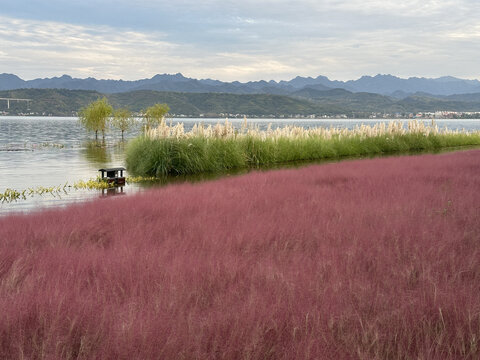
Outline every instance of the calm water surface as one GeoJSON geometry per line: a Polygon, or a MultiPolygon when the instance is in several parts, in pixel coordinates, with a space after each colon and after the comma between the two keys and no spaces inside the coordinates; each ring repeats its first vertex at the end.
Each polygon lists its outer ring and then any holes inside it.
{"type": "MultiPolygon", "coordinates": [[[[125,135],[125,141],[121,141],[120,132],[110,131],[104,141],[95,141],[93,135],[86,132],[78,123],[77,118],[45,117],[0,117],[0,193],[9,188],[20,191],[33,187],[42,186],[46,187],[62,185],[66,183],[72,184],[80,180],[86,180],[97,177],[98,168],[124,166],[124,149],[127,141],[139,134],[139,125],[125,135]]],[[[73,190],[55,197],[50,194],[36,196],[10,203],[0,203],[0,216],[16,212],[29,212],[47,207],[62,206],[76,202],[105,197],[100,190],[73,190]]],[[[308,128],[323,126],[345,127],[350,128],[362,123],[372,125],[381,121],[388,122],[382,119],[332,119],[318,120],[290,119],[286,120],[272,119],[253,120],[249,118],[249,123],[253,123],[265,130],[270,122],[274,128],[294,124],[308,128]]],[[[437,120],[437,124],[441,127],[447,126],[452,129],[480,130],[480,120],[437,120]]],[[[196,123],[213,124],[223,120],[222,119],[172,119],[173,124],[183,122],[187,131],[196,123]]],[[[144,186],[137,184],[124,186],[123,193],[130,194],[143,190],[144,186]]],[[[229,119],[235,126],[240,127],[244,119],[229,119]]]]}

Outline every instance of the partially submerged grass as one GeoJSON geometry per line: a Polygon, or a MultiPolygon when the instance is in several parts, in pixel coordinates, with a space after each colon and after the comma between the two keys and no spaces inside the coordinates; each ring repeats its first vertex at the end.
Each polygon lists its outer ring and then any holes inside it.
{"type": "Polygon", "coordinates": [[[90,179],[86,181],[82,180],[77,181],[71,185],[67,183],[63,185],[53,186],[45,187],[47,186],[41,186],[31,187],[27,189],[19,190],[8,188],[3,192],[0,192],[0,202],[5,203],[22,200],[38,195],[42,196],[48,194],[54,196],[58,196],[64,194],[68,194],[68,192],[72,190],[85,189],[96,190],[107,189],[113,186],[113,185],[99,179],[90,179]]]}
{"type": "MultiPolygon", "coordinates": [[[[47,186],[41,186],[31,187],[27,189],[19,190],[8,188],[3,192],[0,192],[0,203],[7,203],[19,200],[25,200],[30,197],[47,195],[51,195],[55,197],[63,194],[67,194],[71,191],[76,190],[100,190],[112,188],[116,186],[114,183],[110,183],[98,177],[97,179],[79,180],[72,184],[66,183],[62,185],[45,187],[47,186]]],[[[134,177],[126,177],[126,183],[134,183],[147,182],[156,180],[156,177],[147,177],[138,176],[134,177]]]]}
{"type": "Polygon", "coordinates": [[[439,130],[435,122],[427,126],[424,122],[410,121],[405,128],[402,122],[380,123],[372,126],[360,125],[351,130],[342,128],[321,128],[305,129],[301,127],[290,126],[262,131],[256,128],[248,127],[246,123],[238,131],[228,122],[211,126],[195,125],[191,131],[185,132],[182,124],[170,126],[164,122],[156,129],[150,130],[130,142],[126,152],[127,167],[131,173],[146,176],[157,176],[193,174],[208,172],[223,172],[233,169],[277,164],[297,161],[316,160],[355,156],[398,153],[423,150],[429,151],[452,147],[480,145],[480,132],[451,131],[447,129],[439,130]]]}
{"type": "Polygon", "coordinates": [[[24,216],[16,215],[0,219],[0,359],[10,359],[422,359],[478,359],[480,355],[480,173],[480,150],[455,153],[354,161],[288,170],[261,172],[206,183],[174,185],[114,200],[106,199],[69,208],[24,216]]]}

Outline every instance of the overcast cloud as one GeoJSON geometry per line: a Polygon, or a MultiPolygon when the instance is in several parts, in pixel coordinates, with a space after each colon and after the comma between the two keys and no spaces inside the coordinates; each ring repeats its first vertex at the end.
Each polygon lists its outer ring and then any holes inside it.
{"type": "Polygon", "coordinates": [[[188,77],[246,81],[251,80],[289,79],[297,75],[310,76],[324,75],[339,80],[355,79],[363,75],[391,74],[403,77],[417,76],[434,77],[449,75],[472,79],[480,79],[478,60],[480,56],[480,2],[476,0],[381,0],[318,0],[290,0],[196,1],[110,0],[102,1],[82,0],[59,1],[18,0],[2,4],[0,15],[0,72],[13,73],[25,79],[56,76],[67,74],[77,77],[90,77],[132,80],[151,77],[158,73],[182,73],[188,77]]]}

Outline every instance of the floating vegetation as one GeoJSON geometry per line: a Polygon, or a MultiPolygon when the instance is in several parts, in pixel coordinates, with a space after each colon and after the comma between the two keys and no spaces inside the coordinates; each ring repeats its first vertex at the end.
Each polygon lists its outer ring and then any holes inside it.
{"type": "Polygon", "coordinates": [[[114,185],[100,179],[90,179],[86,181],[81,180],[76,182],[72,185],[67,186],[76,190],[81,189],[98,190],[107,189],[113,187],[114,187],[114,185]]]}
{"type": "Polygon", "coordinates": [[[97,179],[90,179],[86,181],[81,180],[71,184],[66,183],[63,185],[47,187],[41,186],[33,187],[20,191],[8,188],[2,193],[0,191],[0,203],[7,203],[19,200],[25,200],[36,195],[44,196],[42,195],[51,195],[55,197],[65,194],[66,195],[69,191],[82,189],[97,190],[107,189],[114,186],[104,181],[97,179]]]}
{"type": "Polygon", "coordinates": [[[22,197],[25,198],[25,196],[23,192],[15,191],[17,190],[7,188],[4,193],[0,193],[0,200],[3,202],[9,202],[14,201],[22,197]]]}
{"type": "MultiPolygon", "coordinates": [[[[69,191],[82,190],[101,190],[113,188],[115,187],[115,185],[99,178],[94,179],[76,181],[75,183],[71,184],[66,183],[63,185],[48,187],[41,186],[33,187],[19,191],[14,189],[7,188],[4,192],[0,192],[0,203],[7,203],[26,199],[38,195],[42,196],[47,194],[56,197],[63,194],[67,195],[69,191]]],[[[126,184],[149,182],[159,180],[155,177],[150,177],[137,176],[133,177],[126,177],[126,184]]]]}
{"type": "Polygon", "coordinates": [[[0,150],[0,151],[11,152],[16,152],[29,151],[33,151],[33,149],[21,148],[3,148],[1,149],[0,150]]]}
{"type": "Polygon", "coordinates": [[[11,202],[19,200],[24,200],[28,197],[32,197],[35,195],[39,195],[50,194],[56,196],[60,195],[62,193],[67,193],[67,189],[68,185],[66,184],[62,186],[55,186],[49,187],[39,186],[32,188],[25,189],[21,191],[16,190],[8,188],[2,193],[0,193],[0,200],[2,203],[7,202],[11,202]]]}
{"type": "Polygon", "coordinates": [[[158,178],[153,176],[135,176],[133,177],[128,177],[126,178],[126,182],[127,184],[134,183],[140,183],[145,182],[158,181],[158,178]]]}
{"type": "Polygon", "coordinates": [[[65,145],[63,144],[57,143],[53,143],[46,142],[39,144],[39,147],[48,148],[46,147],[57,148],[61,149],[65,148],[65,145]]]}
{"type": "Polygon", "coordinates": [[[41,143],[25,143],[22,145],[10,144],[5,147],[1,148],[0,147],[0,151],[17,152],[27,151],[28,152],[40,149],[53,148],[58,149],[62,149],[66,147],[64,144],[58,143],[45,142],[41,143]]]}

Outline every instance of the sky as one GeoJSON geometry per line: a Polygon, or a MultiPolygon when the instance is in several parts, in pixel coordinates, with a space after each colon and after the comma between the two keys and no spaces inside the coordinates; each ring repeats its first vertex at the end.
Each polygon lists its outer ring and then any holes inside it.
{"type": "Polygon", "coordinates": [[[120,0],[0,0],[0,73],[13,73],[26,80],[64,75],[82,78],[137,80],[165,73],[173,74],[179,72],[188,77],[217,79],[223,81],[288,80],[297,76],[327,76],[333,80],[357,79],[363,75],[390,74],[405,78],[413,76],[426,77],[454,76],[467,79],[480,79],[480,0],[264,0],[182,0],[170,1],[138,0],[134,1],[120,0]]]}

